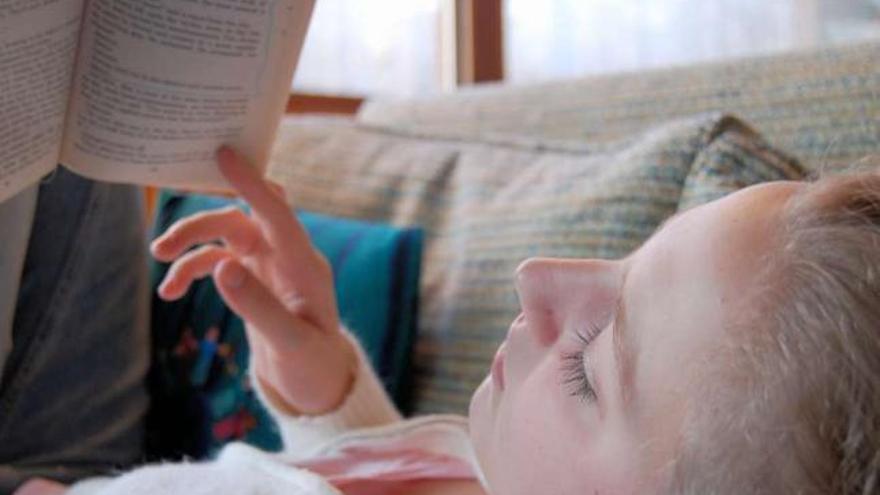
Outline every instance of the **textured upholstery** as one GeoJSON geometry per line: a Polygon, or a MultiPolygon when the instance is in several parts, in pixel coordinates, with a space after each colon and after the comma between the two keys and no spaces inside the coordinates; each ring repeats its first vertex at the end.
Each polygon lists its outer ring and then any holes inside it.
{"type": "Polygon", "coordinates": [[[773,144],[797,156],[810,169],[847,164],[877,153],[880,148],[880,42],[828,49],[817,53],[796,53],[669,69],[594,77],[519,87],[484,87],[437,98],[399,101],[371,101],[362,109],[359,119],[362,124],[399,128],[418,128],[445,135],[473,136],[499,133],[550,139],[573,139],[598,143],[625,137],[662,121],[703,112],[720,111],[736,114],[754,126],[773,144]]]}
{"type": "Polygon", "coordinates": [[[414,402],[416,412],[465,412],[472,392],[487,373],[490,361],[519,307],[513,287],[513,271],[524,258],[535,256],[619,258],[637,248],[665,218],[679,210],[750,184],[767,180],[802,177],[800,166],[771,149],[738,120],[718,115],[706,115],[666,124],[626,140],[597,146],[587,142],[550,144],[528,140],[445,139],[415,132],[381,130],[331,121],[286,120],[275,149],[270,175],[285,186],[295,206],[335,215],[423,226],[425,238],[418,337],[414,359],[414,402]]]}

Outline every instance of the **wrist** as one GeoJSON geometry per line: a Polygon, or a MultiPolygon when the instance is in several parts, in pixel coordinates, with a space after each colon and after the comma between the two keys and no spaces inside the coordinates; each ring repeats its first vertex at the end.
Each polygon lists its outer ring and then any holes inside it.
{"type": "Polygon", "coordinates": [[[342,405],[353,389],[357,374],[358,358],[352,343],[346,338],[332,344],[333,353],[278,352],[272,349],[266,352],[255,353],[252,362],[252,375],[265,395],[280,412],[292,416],[319,416],[331,413],[342,405]]]}

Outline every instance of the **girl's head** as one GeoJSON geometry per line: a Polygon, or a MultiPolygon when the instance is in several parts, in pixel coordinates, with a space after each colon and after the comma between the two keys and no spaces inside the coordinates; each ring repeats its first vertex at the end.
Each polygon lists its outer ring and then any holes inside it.
{"type": "Polygon", "coordinates": [[[496,358],[492,372],[474,396],[471,407],[472,438],[485,475],[494,494],[725,493],[868,493],[880,488],[880,452],[880,323],[880,176],[863,174],[813,183],[774,183],[753,187],[674,217],[634,254],[621,261],[533,259],[522,264],[515,280],[522,308],[496,358]]]}

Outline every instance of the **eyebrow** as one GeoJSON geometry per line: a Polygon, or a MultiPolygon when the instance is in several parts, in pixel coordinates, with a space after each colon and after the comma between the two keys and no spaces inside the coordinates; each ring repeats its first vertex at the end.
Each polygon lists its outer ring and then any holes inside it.
{"type": "Polygon", "coordinates": [[[627,328],[626,319],[627,314],[624,294],[627,286],[626,282],[629,270],[624,273],[616,306],[615,315],[612,327],[612,335],[615,359],[621,395],[624,406],[628,406],[631,402],[633,397],[633,388],[636,344],[627,328]]]}

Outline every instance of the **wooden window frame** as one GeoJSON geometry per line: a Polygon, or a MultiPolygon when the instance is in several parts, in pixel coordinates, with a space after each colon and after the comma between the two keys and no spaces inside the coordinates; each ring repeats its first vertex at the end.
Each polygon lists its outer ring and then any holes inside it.
{"type": "Polygon", "coordinates": [[[503,1],[503,0],[455,0],[456,18],[457,72],[458,85],[500,81],[504,79],[503,1]]]}
{"type": "Polygon", "coordinates": [[[289,96],[286,111],[288,113],[298,114],[305,113],[344,114],[356,114],[365,98],[358,97],[295,92],[289,96]]]}
{"type": "MultiPolygon", "coordinates": [[[[479,83],[500,81],[504,79],[503,0],[446,0],[442,7],[449,10],[451,23],[443,23],[441,30],[451,31],[440,36],[454,36],[450,54],[453,59],[449,65],[444,64],[444,71],[454,71],[453,75],[444,75],[444,79],[454,82],[455,87],[479,83]]],[[[365,100],[364,96],[348,96],[328,94],[293,92],[289,97],[286,110],[288,114],[322,114],[351,115],[356,114],[365,100]]]]}

